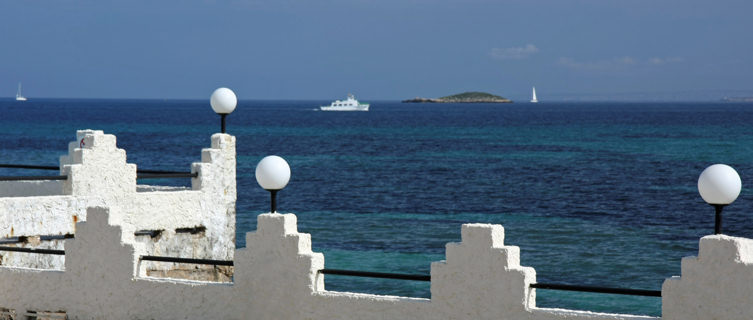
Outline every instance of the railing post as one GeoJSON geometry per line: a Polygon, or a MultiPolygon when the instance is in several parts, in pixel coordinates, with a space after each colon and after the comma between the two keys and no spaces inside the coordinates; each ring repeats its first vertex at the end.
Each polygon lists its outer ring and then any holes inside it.
{"type": "Polygon", "coordinates": [[[293,214],[260,214],[257,219],[257,230],[246,234],[246,248],[236,250],[235,255],[234,281],[237,291],[238,302],[248,304],[250,309],[271,319],[303,319],[305,310],[296,307],[305,306],[315,291],[324,290],[323,277],[317,272],[324,267],[324,256],[320,253],[311,252],[311,239],[309,234],[297,232],[297,217],[293,214]]]}
{"type": "Polygon", "coordinates": [[[682,259],[681,268],[682,277],[675,277],[665,280],[662,289],[662,319],[669,320],[698,319],[751,319],[751,297],[753,297],[753,287],[750,282],[753,277],[753,240],[725,235],[712,235],[701,238],[699,245],[699,252],[697,257],[686,257],[682,259]]]}
{"type": "Polygon", "coordinates": [[[106,199],[110,198],[121,197],[125,194],[131,194],[136,192],[136,165],[126,163],[126,152],[116,147],[116,137],[98,130],[78,130],[77,135],[77,141],[71,142],[69,149],[69,155],[61,158],[61,163],[68,163],[63,166],[62,174],[67,175],[68,179],[63,184],[63,193],[76,196],[95,196],[106,199]]]}
{"type": "Polygon", "coordinates": [[[502,315],[509,319],[528,319],[527,309],[535,305],[534,289],[530,288],[530,284],[535,282],[535,272],[533,268],[520,266],[519,247],[504,245],[504,230],[501,225],[479,224],[463,224],[461,231],[462,241],[458,243],[447,243],[446,248],[446,261],[431,263],[431,289],[432,303],[450,318],[469,318],[488,319],[497,318],[502,315]]]}

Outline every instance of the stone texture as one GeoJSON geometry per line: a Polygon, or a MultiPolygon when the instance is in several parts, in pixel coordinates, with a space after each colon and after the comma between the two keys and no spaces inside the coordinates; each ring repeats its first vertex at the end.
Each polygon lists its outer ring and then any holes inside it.
{"type": "MultiPolygon", "coordinates": [[[[78,130],[74,141],[68,144],[68,154],[60,157],[60,174],[69,175],[65,181],[19,181],[0,183],[0,237],[76,234],[76,222],[87,220],[86,207],[102,206],[120,208],[109,215],[112,224],[120,226],[125,241],[132,243],[143,243],[148,254],[191,258],[222,259],[227,260],[233,258],[235,233],[236,169],[235,137],[225,134],[214,134],[211,138],[211,147],[201,151],[202,162],[191,164],[192,171],[200,174],[192,180],[192,189],[165,188],[136,185],[136,165],[127,163],[126,151],[117,148],[116,137],[97,130],[78,130]],[[162,230],[159,239],[135,239],[133,233],[139,230],[162,230]],[[201,226],[206,230],[198,237],[178,234],[174,231],[179,228],[191,228],[201,226]]],[[[22,267],[63,269],[64,258],[5,252],[0,264],[22,267]]],[[[150,262],[144,266],[156,273],[169,273],[180,266],[170,263],[150,262]]],[[[40,247],[62,249],[62,241],[45,243],[40,247]]]]}
{"type": "Polygon", "coordinates": [[[258,230],[246,235],[248,248],[235,250],[234,283],[222,283],[146,277],[139,256],[147,252],[144,244],[127,242],[122,234],[122,227],[113,223],[112,217],[123,214],[120,208],[91,207],[87,211],[88,220],[77,224],[77,238],[65,240],[66,259],[65,271],[59,271],[6,267],[0,267],[0,307],[21,314],[31,311],[64,312],[70,319],[185,319],[208,318],[237,319],[560,319],[657,319],[650,317],[597,313],[581,311],[535,308],[533,301],[534,292],[527,285],[536,279],[533,269],[519,266],[519,248],[504,245],[504,230],[500,225],[468,224],[462,226],[462,242],[447,244],[447,261],[432,264],[432,299],[413,298],[328,291],[324,290],[324,278],[318,271],[325,267],[323,254],[311,252],[311,236],[297,231],[296,215],[290,214],[263,214],[258,217],[258,230]]]}

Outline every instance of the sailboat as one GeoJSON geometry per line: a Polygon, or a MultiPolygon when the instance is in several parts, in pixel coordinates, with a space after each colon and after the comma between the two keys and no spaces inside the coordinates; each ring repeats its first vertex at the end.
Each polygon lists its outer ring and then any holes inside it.
{"type": "Polygon", "coordinates": [[[22,96],[21,91],[21,83],[19,82],[18,86],[18,90],[16,96],[16,101],[26,101],[27,99],[26,97],[22,96]]]}
{"type": "Polygon", "coordinates": [[[537,100],[535,87],[533,87],[532,92],[532,99],[529,101],[532,103],[538,103],[538,100],[537,100]]]}

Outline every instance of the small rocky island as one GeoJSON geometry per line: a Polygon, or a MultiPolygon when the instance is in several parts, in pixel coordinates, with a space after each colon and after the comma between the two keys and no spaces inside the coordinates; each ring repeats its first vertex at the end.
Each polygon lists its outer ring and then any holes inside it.
{"type": "Polygon", "coordinates": [[[722,101],[727,102],[753,102],[753,97],[724,97],[722,100],[722,101]]]}
{"type": "Polygon", "coordinates": [[[513,101],[500,96],[495,95],[483,92],[466,92],[439,98],[424,98],[418,97],[411,99],[403,100],[402,103],[512,103],[513,101]]]}

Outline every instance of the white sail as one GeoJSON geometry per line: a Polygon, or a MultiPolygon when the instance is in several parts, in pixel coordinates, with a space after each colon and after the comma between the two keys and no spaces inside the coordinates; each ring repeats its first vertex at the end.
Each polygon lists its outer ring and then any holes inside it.
{"type": "Polygon", "coordinates": [[[18,86],[18,90],[16,96],[16,101],[24,101],[28,100],[26,98],[22,96],[21,91],[21,83],[19,82],[18,86]]]}
{"type": "Polygon", "coordinates": [[[537,103],[538,101],[536,95],[535,87],[533,87],[532,92],[532,98],[530,102],[533,103],[537,103]]]}

